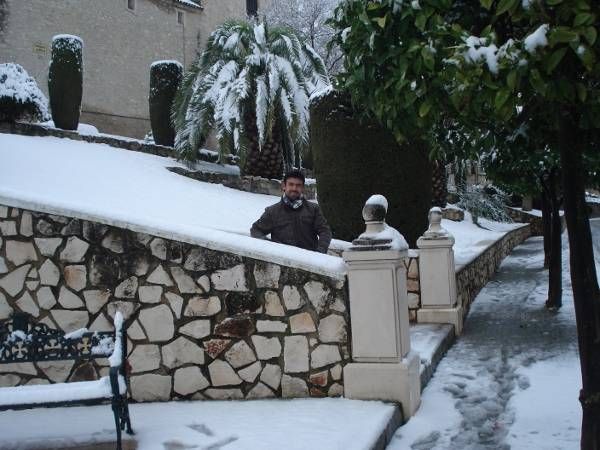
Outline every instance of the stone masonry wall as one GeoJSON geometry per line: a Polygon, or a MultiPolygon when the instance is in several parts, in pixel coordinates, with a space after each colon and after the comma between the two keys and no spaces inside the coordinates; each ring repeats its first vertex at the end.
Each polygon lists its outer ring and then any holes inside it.
{"type": "MultiPolygon", "coordinates": [[[[468,313],[468,308],[479,292],[489,281],[505,257],[518,245],[531,236],[531,226],[526,226],[507,233],[504,237],[493,244],[472,261],[456,271],[457,298],[460,303],[464,308],[464,313],[468,313]]],[[[409,316],[411,322],[417,322],[417,310],[421,308],[420,295],[420,285],[426,281],[420,281],[418,250],[410,250],[409,258],[405,263],[407,270],[407,281],[409,316]]]]}
{"type": "Polygon", "coordinates": [[[409,319],[412,323],[417,321],[417,312],[420,307],[420,289],[419,266],[418,250],[410,250],[408,259],[404,261],[407,275],[407,290],[409,313],[409,319]]]}
{"type": "MultiPolygon", "coordinates": [[[[126,317],[129,361],[132,367],[131,388],[133,399],[139,401],[165,400],[178,398],[211,399],[280,397],[337,396],[343,393],[342,367],[349,361],[349,326],[347,288],[345,281],[278,265],[89,221],[14,208],[0,205],[0,320],[6,319],[15,311],[25,312],[51,327],[71,331],[84,327],[94,330],[111,330],[115,310],[121,310],[126,317]]],[[[94,379],[107,373],[107,361],[79,364],[55,362],[0,365],[0,385],[5,386],[94,379]]]]}
{"type": "Polygon", "coordinates": [[[463,306],[465,315],[467,314],[471,304],[479,292],[488,282],[494,274],[500,265],[503,259],[517,246],[531,236],[531,226],[529,225],[517,229],[510,232],[489,247],[472,261],[459,269],[456,273],[456,277],[457,295],[459,304],[463,306]]]}

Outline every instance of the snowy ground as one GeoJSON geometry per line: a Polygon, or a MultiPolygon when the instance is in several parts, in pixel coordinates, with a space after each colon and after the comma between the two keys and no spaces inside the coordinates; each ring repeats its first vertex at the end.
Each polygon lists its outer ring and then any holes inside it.
{"type": "MultiPolygon", "coordinates": [[[[160,231],[165,237],[186,236],[195,239],[196,243],[266,259],[273,259],[297,267],[316,268],[325,273],[342,273],[346,270],[339,258],[249,238],[249,229],[266,207],[278,201],[278,197],[239,191],[215,184],[204,183],[169,172],[165,168],[171,166],[183,166],[173,159],[119,149],[105,145],[52,137],[27,137],[0,133],[0,201],[12,199],[33,207],[40,206],[117,225],[125,223],[160,231]]],[[[467,263],[516,224],[501,224],[480,220],[485,229],[475,226],[467,213],[464,222],[443,221],[443,225],[456,237],[455,254],[457,265],[467,263]]],[[[338,241],[338,247],[345,244],[338,241]]]]}
{"type": "MultiPolygon", "coordinates": [[[[138,450],[182,450],[187,448],[208,449],[281,449],[284,441],[286,449],[315,449],[366,450],[374,444],[390,421],[395,408],[382,402],[330,399],[293,400],[176,402],[140,404],[131,405],[131,415],[138,450]]],[[[102,406],[57,408],[41,408],[18,411],[7,411],[0,413],[0,450],[22,450],[59,449],[80,445],[114,441],[113,421],[109,405],[102,406]]],[[[411,346],[420,354],[423,370],[432,363],[436,349],[449,331],[447,324],[419,324],[411,327],[411,346]]]]}
{"type": "MultiPolygon", "coordinates": [[[[209,401],[132,404],[130,410],[138,450],[226,449],[231,450],[314,450],[365,450],[373,445],[392,417],[395,407],[381,402],[340,399],[297,400],[209,401]]],[[[0,450],[57,449],[95,442],[114,442],[114,424],[109,404],[100,406],[58,408],[3,412],[0,416],[0,450]]]]}
{"type": "MultiPolygon", "coordinates": [[[[541,238],[531,238],[515,249],[503,263],[497,275],[482,291],[473,304],[463,334],[441,362],[435,374],[423,393],[421,408],[411,420],[397,431],[390,445],[389,450],[409,449],[421,450],[430,449],[558,449],[579,449],[581,413],[578,396],[581,384],[572,293],[568,271],[568,245],[564,234],[563,271],[563,306],[558,313],[548,312],[544,307],[547,285],[547,272],[543,270],[543,251],[541,238]]],[[[600,269],[600,220],[592,220],[597,269],[600,269]]]]}

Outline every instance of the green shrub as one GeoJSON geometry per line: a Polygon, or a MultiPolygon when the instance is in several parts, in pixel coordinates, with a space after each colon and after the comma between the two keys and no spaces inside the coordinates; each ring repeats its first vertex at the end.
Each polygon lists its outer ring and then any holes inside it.
{"type": "Polygon", "coordinates": [[[175,131],[171,119],[171,110],[174,98],[181,81],[183,73],[183,67],[178,61],[157,61],[152,64],[150,68],[150,78],[149,109],[152,132],[156,145],[174,146],[175,131]]]}
{"type": "Polygon", "coordinates": [[[431,204],[431,167],[422,143],[407,144],[400,147],[391,133],[375,122],[359,121],[350,104],[349,95],[334,91],[315,98],[311,104],[310,136],[314,162],[314,171],[317,181],[319,202],[336,238],[346,240],[354,240],[365,228],[361,212],[365,202],[372,194],[382,194],[389,200],[387,223],[402,233],[410,245],[414,247],[416,240],[426,230],[428,223],[427,215],[431,204]]]}
{"type": "Polygon", "coordinates": [[[23,67],[14,63],[4,63],[0,65],[0,122],[14,122],[18,120],[35,121],[43,121],[48,120],[48,101],[37,85],[36,81],[30,77],[23,67]]]}
{"type": "Polygon", "coordinates": [[[52,41],[52,53],[48,78],[48,85],[52,118],[56,127],[68,130],[76,130],[78,126],[81,106],[83,77],[83,63],[82,58],[83,42],[79,37],[70,35],[56,35],[52,41]]]}

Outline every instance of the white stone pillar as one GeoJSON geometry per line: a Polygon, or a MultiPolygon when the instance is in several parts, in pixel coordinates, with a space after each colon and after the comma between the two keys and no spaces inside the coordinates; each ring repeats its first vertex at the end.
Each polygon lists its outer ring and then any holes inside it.
{"type": "Polygon", "coordinates": [[[400,402],[405,421],[414,414],[420,404],[420,358],[410,347],[409,321],[406,282],[406,271],[403,261],[407,256],[408,245],[400,233],[386,224],[387,202],[383,196],[371,196],[362,211],[367,230],[355,240],[352,247],[342,254],[348,268],[348,277],[352,342],[352,362],[344,367],[344,394],[346,398],[361,399],[373,399],[400,402]]]}
{"type": "Polygon", "coordinates": [[[429,213],[429,228],[417,242],[419,250],[419,268],[421,307],[417,312],[417,322],[449,323],[453,324],[457,335],[462,332],[463,315],[462,306],[457,304],[456,278],[453,249],[454,238],[448,231],[441,227],[442,212],[440,208],[434,206],[429,213]]]}

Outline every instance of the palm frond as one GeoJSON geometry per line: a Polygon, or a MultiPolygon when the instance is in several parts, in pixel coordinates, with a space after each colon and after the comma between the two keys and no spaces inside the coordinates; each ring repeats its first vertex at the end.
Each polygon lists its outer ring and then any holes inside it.
{"type": "Polygon", "coordinates": [[[243,119],[255,116],[259,148],[270,138],[275,127],[282,132],[285,166],[293,164],[295,152],[308,142],[308,100],[314,89],[330,84],[323,60],[291,30],[279,27],[271,28],[266,22],[253,23],[242,20],[229,20],[221,25],[210,35],[204,52],[185,75],[173,105],[172,116],[176,131],[176,149],[180,158],[193,161],[197,156],[197,149],[203,144],[211,129],[216,130],[222,156],[227,152],[235,152],[243,158],[250,138],[243,119]]]}

